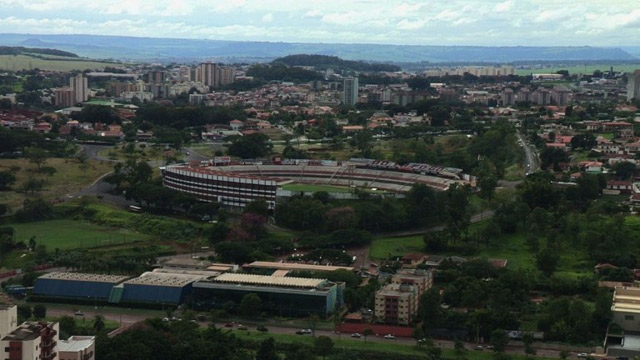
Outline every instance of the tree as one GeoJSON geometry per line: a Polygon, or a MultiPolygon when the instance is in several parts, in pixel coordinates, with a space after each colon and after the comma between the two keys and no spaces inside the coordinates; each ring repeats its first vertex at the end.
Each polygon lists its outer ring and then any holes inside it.
{"type": "Polygon", "coordinates": [[[1,203],[0,204],[0,217],[1,217],[5,215],[9,212],[9,208],[8,205],[1,203]]]}
{"type": "Polygon", "coordinates": [[[469,200],[469,188],[466,186],[459,186],[457,183],[450,186],[447,192],[447,197],[445,209],[446,215],[446,228],[454,241],[459,240],[462,234],[467,232],[470,221],[470,215],[468,210],[469,200]]]}
{"type": "Polygon", "coordinates": [[[324,359],[333,352],[334,345],[333,341],[330,337],[326,336],[320,336],[315,339],[314,343],[314,347],[315,353],[320,355],[324,359]]]}
{"type": "Polygon", "coordinates": [[[631,162],[625,161],[621,162],[617,162],[613,167],[616,173],[616,176],[621,179],[628,179],[632,177],[635,173],[636,171],[636,164],[631,162]]]}
{"type": "Polygon", "coordinates": [[[2,191],[9,190],[11,185],[12,185],[16,182],[16,178],[14,174],[10,171],[9,170],[5,170],[0,172],[0,191],[2,191]]]}
{"type": "Polygon", "coordinates": [[[465,347],[463,342],[458,339],[456,339],[454,343],[454,350],[455,360],[467,360],[467,350],[465,347]]]}
{"type": "Polygon", "coordinates": [[[407,85],[413,90],[426,90],[430,88],[430,84],[429,80],[425,77],[419,76],[414,76],[407,80],[407,85]]]}
{"type": "Polygon", "coordinates": [[[97,334],[98,333],[103,332],[101,331],[105,328],[105,324],[104,317],[100,315],[96,315],[94,319],[93,326],[93,327],[97,334]]]}
{"type": "Polygon", "coordinates": [[[529,355],[536,355],[537,352],[535,348],[532,346],[534,341],[533,335],[530,333],[525,333],[522,340],[524,345],[524,350],[527,357],[529,357],[529,355]]]}
{"type": "Polygon", "coordinates": [[[253,293],[249,293],[243,297],[239,306],[239,311],[240,315],[248,318],[253,317],[257,315],[261,312],[262,308],[262,304],[261,300],[257,294],[253,293]]]}
{"type": "Polygon", "coordinates": [[[34,194],[34,193],[42,191],[42,190],[44,186],[44,180],[31,177],[20,187],[21,192],[28,193],[34,194]]]}
{"type": "Polygon", "coordinates": [[[18,311],[18,315],[22,320],[18,322],[20,322],[28,320],[32,315],[32,310],[30,306],[28,305],[19,305],[17,311],[18,311]]]}
{"type": "Polygon", "coordinates": [[[504,353],[509,341],[506,331],[500,329],[496,329],[491,332],[490,343],[494,348],[494,352],[499,353],[504,353]]]}
{"type": "Polygon", "coordinates": [[[28,158],[30,162],[36,165],[38,171],[41,171],[42,166],[46,163],[47,157],[47,152],[41,148],[33,147],[31,147],[26,149],[26,157],[28,158]]]}
{"type": "Polygon", "coordinates": [[[270,337],[261,342],[255,357],[256,360],[281,360],[276,350],[274,338],[270,337]]]}
{"type": "Polygon", "coordinates": [[[548,247],[546,247],[536,255],[536,263],[539,270],[543,272],[547,276],[551,276],[556,269],[559,261],[559,257],[556,252],[548,247]]]}
{"type": "Polygon", "coordinates": [[[229,155],[236,156],[245,159],[253,159],[262,157],[268,154],[272,147],[269,139],[265,134],[258,133],[236,138],[234,139],[228,149],[229,155]]]}
{"type": "Polygon", "coordinates": [[[35,236],[31,236],[28,243],[28,249],[31,251],[35,251],[37,245],[36,240],[36,236],[34,235],[35,236]]]}
{"type": "Polygon", "coordinates": [[[568,350],[565,349],[560,351],[559,356],[561,359],[566,360],[571,354],[572,353],[568,350]]]}
{"type": "Polygon", "coordinates": [[[64,316],[59,319],[59,324],[61,332],[65,333],[67,335],[73,335],[77,333],[77,331],[76,322],[74,318],[70,316],[64,316]]]}
{"type": "Polygon", "coordinates": [[[368,335],[369,336],[371,336],[375,334],[373,330],[370,328],[366,328],[363,332],[363,334],[365,342],[367,342],[368,335]]]}
{"type": "Polygon", "coordinates": [[[416,327],[413,332],[413,337],[419,345],[421,340],[425,338],[425,333],[422,327],[416,327]]]}
{"type": "Polygon", "coordinates": [[[38,304],[33,307],[33,316],[38,319],[42,319],[46,317],[46,314],[47,310],[45,306],[41,304],[38,304]]]}
{"type": "Polygon", "coordinates": [[[263,216],[265,217],[269,215],[269,208],[268,204],[265,200],[259,199],[256,200],[254,200],[246,205],[244,209],[245,214],[246,213],[250,213],[263,216]]]}

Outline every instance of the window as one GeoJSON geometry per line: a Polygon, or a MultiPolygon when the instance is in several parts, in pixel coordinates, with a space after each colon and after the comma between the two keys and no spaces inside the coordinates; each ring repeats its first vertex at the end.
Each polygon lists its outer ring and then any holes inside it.
{"type": "Polygon", "coordinates": [[[625,315],[624,319],[628,321],[632,321],[634,320],[634,316],[632,315],[625,315]]]}
{"type": "Polygon", "coordinates": [[[10,347],[5,347],[5,352],[10,352],[11,348],[10,350],[10,347]]]}

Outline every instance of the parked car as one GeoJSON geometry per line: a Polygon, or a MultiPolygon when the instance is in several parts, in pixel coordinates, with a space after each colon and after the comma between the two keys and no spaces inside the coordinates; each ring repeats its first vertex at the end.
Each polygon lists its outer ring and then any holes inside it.
{"type": "Polygon", "coordinates": [[[223,326],[227,328],[231,328],[233,327],[233,323],[227,323],[223,326]]]}
{"type": "Polygon", "coordinates": [[[474,348],[474,350],[481,351],[484,349],[482,345],[476,345],[474,348]]]}
{"type": "Polygon", "coordinates": [[[75,315],[78,316],[84,316],[84,313],[82,311],[78,310],[79,311],[75,311],[75,315]]]}
{"type": "Polygon", "coordinates": [[[588,354],[586,353],[578,353],[577,356],[579,358],[587,358],[588,356],[588,354]]]}
{"type": "Polygon", "coordinates": [[[388,334],[384,336],[385,339],[389,339],[394,340],[397,338],[395,336],[391,334],[388,334]]]}
{"type": "Polygon", "coordinates": [[[350,335],[352,336],[350,337],[355,338],[361,338],[362,335],[358,333],[354,333],[350,335]]]}
{"type": "Polygon", "coordinates": [[[305,334],[312,334],[312,330],[310,329],[303,329],[296,331],[296,334],[304,335],[305,334]]]}
{"type": "Polygon", "coordinates": [[[248,329],[247,327],[240,324],[239,324],[237,329],[240,330],[248,330],[248,329]]]}

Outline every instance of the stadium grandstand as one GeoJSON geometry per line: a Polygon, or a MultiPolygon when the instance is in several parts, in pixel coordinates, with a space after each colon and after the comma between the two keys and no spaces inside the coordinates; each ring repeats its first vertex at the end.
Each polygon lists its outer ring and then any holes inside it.
{"type": "Polygon", "coordinates": [[[214,160],[187,164],[176,164],[161,168],[164,186],[176,190],[192,194],[202,201],[216,201],[223,205],[231,207],[244,207],[246,203],[259,199],[267,201],[270,209],[274,209],[279,191],[283,185],[293,182],[314,185],[328,185],[341,187],[374,189],[394,193],[403,193],[409,191],[414,184],[423,184],[440,191],[446,191],[452,184],[463,184],[475,186],[475,177],[466,174],[460,169],[417,163],[401,165],[394,162],[369,159],[352,159],[342,162],[321,160],[277,159],[273,161],[257,161],[247,160],[235,163],[231,162],[222,164],[214,160]]]}

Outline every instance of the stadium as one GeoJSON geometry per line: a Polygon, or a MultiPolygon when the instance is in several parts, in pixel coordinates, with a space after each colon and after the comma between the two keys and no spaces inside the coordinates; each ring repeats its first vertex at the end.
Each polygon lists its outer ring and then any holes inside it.
{"type": "Polygon", "coordinates": [[[179,191],[190,193],[202,201],[216,201],[228,207],[244,207],[247,203],[259,199],[267,201],[270,208],[274,210],[277,196],[290,196],[291,192],[282,189],[287,185],[293,183],[328,186],[350,190],[359,189],[391,193],[403,193],[409,191],[414,184],[423,184],[439,191],[445,191],[454,184],[475,186],[475,178],[466,174],[460,169],[417,163],[402,165],[393,162],[368,159],[353,159],[344,162],[308,160],[245,161],[236,163],[228,161],[221,162],[216,159],[199,163],[177,164],[161,168],[164,186],[179,191]]]}

